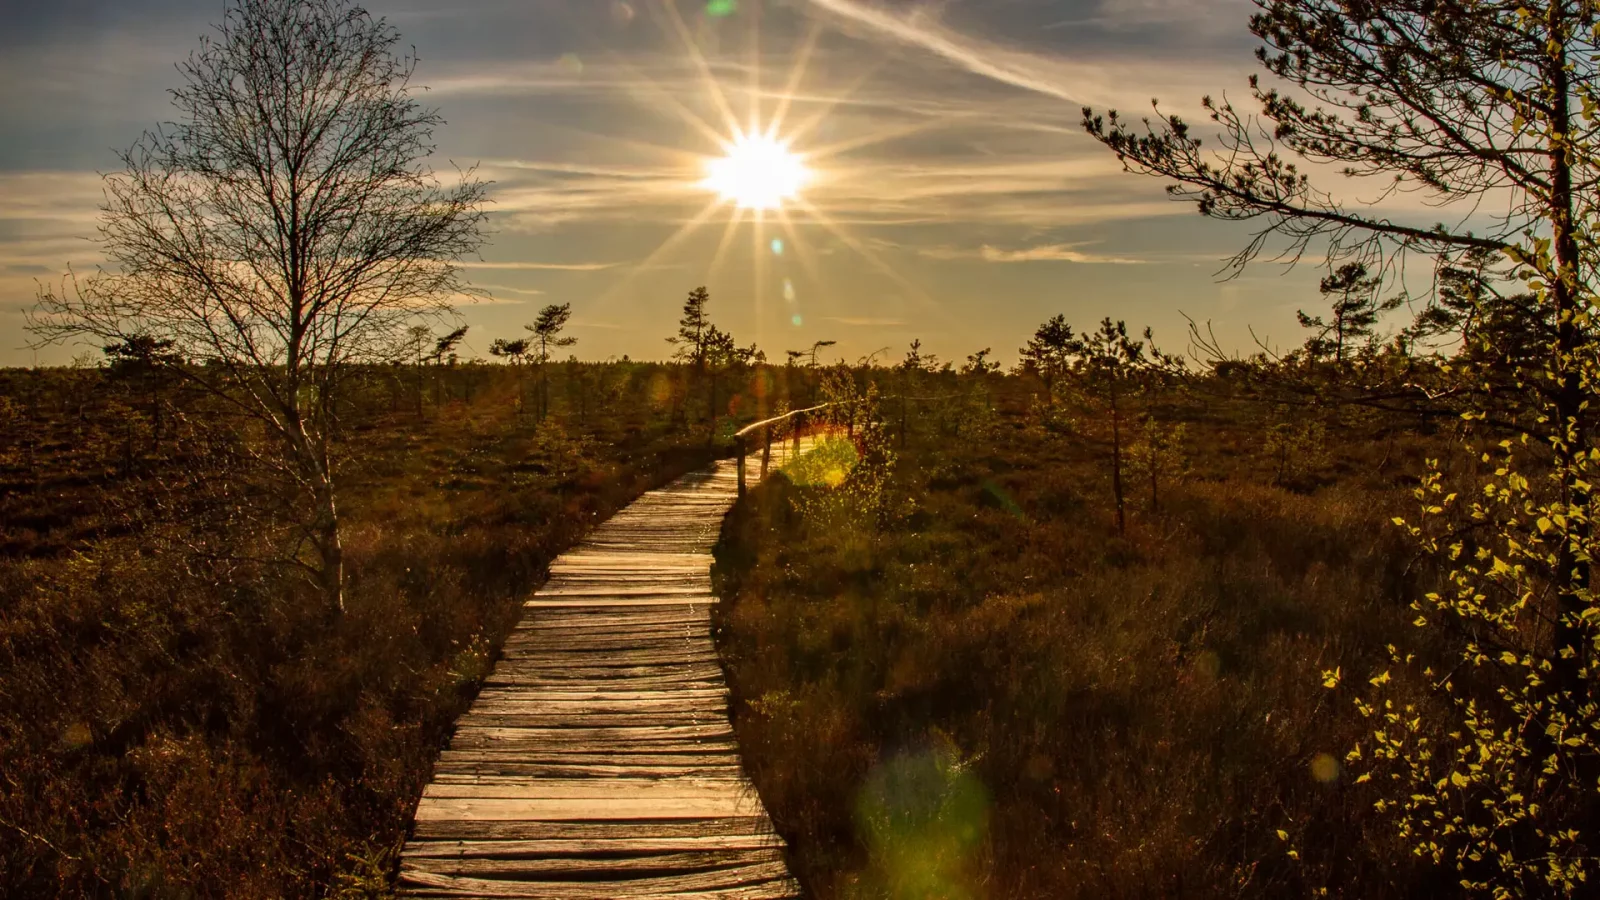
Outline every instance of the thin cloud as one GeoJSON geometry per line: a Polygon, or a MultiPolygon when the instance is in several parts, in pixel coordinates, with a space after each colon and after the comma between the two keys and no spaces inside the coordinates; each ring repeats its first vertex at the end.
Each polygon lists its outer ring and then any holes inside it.
{"type": "Polygon", "coordinates": [[[1189,71],[1184,77],[1176,60],[1173,66],[1153,66],[1147,58],[1136,63],[1113,59],[1074,60],[1016,49],[960,33],[946,26],[920,6],[904,16],[877,5],[851,0],[809,0],[811,7],[839,22],[849,23],[893,41],[929,52],[971,73],[1039,95],[1073,104],[1073,112],[1081,104],[1116,106],[1147,103],[1155,88],[1193,80],[1196,67],[1212,68],[1199,60],[1183,60],[1181,68],[1189,71]]]}
{"type": "Polygon", "coordinates": [[[906,324],[905,320],[890,318],[862,317],[851,317],[825,316],[821,320],[854,327],[885,327],[900,326],[906,324]]]}
{"type": "Polygon", "coordinates": [[[1142,265],[1152,260],[1098,253],[1084,249],[1095,242],[1052,243],[1018,247],[1002,247],[987,243],[969,246],[935,245],[929,246],[900,244],[879,239],[873,244],[882,249],[909,252],[926,258],[945,261],[977,261],[999,264],[1042,262],[1063,262],[1083,264],[1142,265]]]}
{"type": "Polygon", "coordinates": [[[1051,244],[1015,249],[1004,249],[985,244],[978,249],[978,258],[984,261],[994,263],[1061,262],[1128,265],[1133,264],[1143,264],[1142,260],[1124,257],[1108,256],[1083,252],[1071,244],[1051,244]]]}
{"type": "Polygon", "coordinates": [[[533,296],[541,295],[546,292],[538,289],[522,288],[504,285],[477,283],[474,287],[492,292],[498,291],[533,296]]]}
{"type": "Polygon", "coordinates": [[[457,264],[463,268],[472,269],[527,271],[599,271],[613,268],[622,264],[614,262],[563,263],[463,261],[457,264]]]}

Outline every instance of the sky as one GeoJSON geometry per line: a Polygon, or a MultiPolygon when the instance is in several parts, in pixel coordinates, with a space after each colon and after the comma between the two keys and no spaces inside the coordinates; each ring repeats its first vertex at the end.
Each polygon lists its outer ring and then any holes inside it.
{"type": "MultiPolygon", "coordinates": [[[[569,303],[580,358],[663,358],[687,291],[708,286],[712,319],[744,343],[755,341],[771,358],[830,339],[837,358],[898,358],[913,338],[939,357],[958,361],[986,346],[1008,364],[1038,324],[1056,313],[1083,327],[1108,316],[1152,329],[1163,349],[1186,352],[1186,316],[1212,325],[1227,347],[1252,350],[1252,333],[1277,346],[1301,341],[1294,310],[1319,308],[1317,266],[1259,262],[1231,281],[1216,274],[1249,237],[1247,227],[1202,219],[1191,206],[1167,200],[1160,180],[1124,173],[1113,155],[1081,131],[1081,106],[1141,113],[1157,97],[1165,110],[1194,113],[1203,95],[1246,97],[1255,41],[1247,29],[1250,0],[697,0],[372,0],[366,8],[390,21],[419,55],[420,98],[443,115],[433,166],[446,181],[468,165],[492,183],[488,242],[465,272],[490,298],[460,306],[467,356],[483,356],[494,337],[516,338],[546,303],[569,303]],[[787,140],[813,174],[796,201],[757,220],[702,186],[707,161],[719,157],[732,129],[756,122],[787,140]]],[[[30,348],[23,318],[41,283],[96,269],[100,178],[142,131],[174,115],[165,92],[181,82],[175,68],[226,8],[221,0],[0,0],[0,343],[0,365],[61,364],[87,351],[85,346],[30,348]]]]}

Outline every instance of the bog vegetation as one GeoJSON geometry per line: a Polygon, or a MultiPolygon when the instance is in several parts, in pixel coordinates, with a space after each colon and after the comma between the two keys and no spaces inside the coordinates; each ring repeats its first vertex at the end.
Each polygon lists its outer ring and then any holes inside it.
{"type": "Polygon", "coordinates": [[[720,635],[746,760],[807,888],[818,897],[1321,896],[1574,895],[1594,881],[1600,763],[1593,495],[1600,338],[1594,319],[1600,10],[1594,3],[1260,0],[1252,24],[1268,80],[1251,82],[1260,115],[1208,100],[1219,155],[1170,115],[1139,123],[1086,109],[1084,127],[1135,172],[1158,175],[1206,215],[1261,224],[1236,265],[1273,246],[1330,261],[1293,352],[1230,358],[1198,323],[1182,359],[1127,322],[1045,320],[1002,373],[987,348],[943,365],[914,341],[896,364],[831,362],[823,340],[775,364],[716,325],[705,288],[688,293],[668,362],[563,362],[571,305],[546,305],[521,336],[494,339],[495,365],[461,359],[466,334],[446,302],[467,287],[453,261],[480,245],[486,187],[469,173],[445,187],[425,168],[438,115],[414,102],[397,32],[341,0],[243,0],[181,71],[177,122],[138,141],[109,180],[102,240],[117,269],[43,290],[31,326],[41,340],[89,340],[101,365],[0,374],[0,884],[16,895],[313,896],[382,894],[430,764],[552,556],[641,490],[728,451],[742,422],[823,403],[834,438],[757,489],[730,519],[719,547],[720,635]],[[1493,200],[1509,213],[1471,228],[1399,223],[1321,190],[1291,157],[1382,178],[1441,202],[1493,200]],[[1395,262],[1422,258],[1436,275],[1425,296],[1402,294],[1395,262]]]}
{"type": "MultiPolygon", "coordinates": [[[[551,415],[538,419],[541,391],[517,369],[472,363],[382,366],[350,373],[332,442],[343,481],[344,611],[331,613],[320,581],[299,562],[298,498],[282,496],[257,423],[167,371],[117,362],[105,368],[0,371],[0,724],[0,892],[8,896],[324,896],[383,889],[431,764],[551,559],[633,496],[710,460],[705,429],[677,417],[688,381],[678,366],[552,362],[545,374],[551,415]]],[[[757,396],[746,387],[739,396],[752,416],[757,396]]]]}

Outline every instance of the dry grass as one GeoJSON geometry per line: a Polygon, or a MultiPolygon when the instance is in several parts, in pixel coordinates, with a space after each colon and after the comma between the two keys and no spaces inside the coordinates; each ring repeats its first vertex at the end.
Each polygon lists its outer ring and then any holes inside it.
{"type": "Polygon", "coordinates": [[[1215,396],[1165,395],[1149,411],[1189,426],[1189,476],[1163,488],[1160,510],[1132,485],[1129,533],[1116,534],[1103,421],[1060,422],[1029,407],[1021,386],[1009,379],[990,383],[1001,410],[955,434],[913,431],[892,480],[889,521],[804,515],[807,494],[828,489],[774,478],[738,508],[725,529],[718,567],[724,598],[720,637],[735,691],[736,724],[752,776],[793,850],[797,872],[815,897],[1270,897],[1310,895],[1320,887],[1353,898],[1424,896],[1439,889],[1369,814],[1372,797],[1340,777],[1336,763],[1363,730],[1348,702],[1320,686],[1321,668],[1367,671],[1397,636],[1413,636],[1407,602],[1425,575],[1389,518],[1406,512],[1424,455],[1440,455],[1447,442],[1413,434],[1415,423],[1309,410],[1279,411],[1215,396]],[[1338,440],[1301,439],[1290,466],[1266,438],[1275,424],[1316,421],[1338,440]]]}
{"type": "Polygon", "coordinates": [[[611,394],[604,413],[541,427],[516,411],[517,384],[505,370],[466,366],[424,386],[424,415],[417,416],[410,378],[377,373],[348,411],[347,614],[331,619],[304,580],[245,557],[273,549],[273,531],[245,514],[273,508],[272,498],[237,453],[249,430],[200,397],[169,387],[162,394],[165,434],[157,441],[149,397],[96,371],[0,372],[7,440],[0,448],[0,516],[0,894],[7,896],[237,897],[367,895],[388,891],[394,854],[438,750],[552,557],[637,494],[707,460],[706,436],[673,428],[658,366],[587,367],[611,394]]]}

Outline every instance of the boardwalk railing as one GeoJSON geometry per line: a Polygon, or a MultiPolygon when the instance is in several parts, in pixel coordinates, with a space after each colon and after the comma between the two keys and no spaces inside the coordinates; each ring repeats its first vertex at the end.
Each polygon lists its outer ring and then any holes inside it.
{"type": "Polygon", "coordinates": [[[778,427],[790,423],[790,434],[795,452],[798,453],[803,430],[810,424],[808,417],[823,410],[859,404],[862,400],[857,399],[823,404],[789,412],[753,423],[736,432],[734,436],[737,465],[737,495],[742,498],[746,492],[746,459],[753,446],[751,436],[759,431],[762,435],[762,451],[760,477],[765,479],[770,463],[774,432],[778,427]]]}

